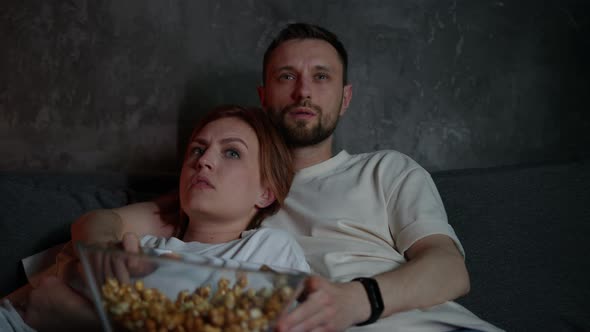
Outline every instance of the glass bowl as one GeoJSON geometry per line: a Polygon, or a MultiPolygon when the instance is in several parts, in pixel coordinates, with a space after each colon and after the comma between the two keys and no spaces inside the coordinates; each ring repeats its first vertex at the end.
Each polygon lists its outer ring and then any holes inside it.
{"type": "Polygon", "coordinates": [[[255,264],[215,258],[167,252],[163,254],[153,249],[145,249],[141,255],[116,249],[78,244],[78,250],[89,291],[105,331],[272,331],[278,317],[296,305],[296,299],[300,294],[307,274],[255,264]]]}

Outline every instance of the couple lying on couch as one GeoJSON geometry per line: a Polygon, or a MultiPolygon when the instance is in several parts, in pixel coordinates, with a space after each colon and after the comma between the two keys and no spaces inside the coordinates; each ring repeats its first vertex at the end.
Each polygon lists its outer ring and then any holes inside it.
{"type": "MultiPolygon", "coordinates": [[[[344,84],[345,63],[340,52],[345,52],[334,35],[319,27],[298,24],[289,26],[269,49],[265,58],[266,83],[259,91],[262,103],[268,113],[236,107],[216,110],[197,127],[186,154],[179,186],[180,206],[189,219],[186,223],[170,217],[170,210],[157,202],[140,203],[108,211],[95,211],[84,216],[72,226],[73,241],[98,242],[121,241],[127,250],[138,251],[139,244],[165,245],[191,242],[221,244],[224,249],[203,254],[221,255],[251,240],[252,250],[239,249],[233,258],[305,270],[309,264],[314,274],[306,280],[305,299],[294,310],[280,320],[277,328],[282,331],[343,330],[402,331],[410,329],[424,331],[494,331],[499,330],[452,301],[469,290],[469,278],[465,267],[461,245],[448,222],[442,202],[428,173],[408,157],[392,150],[350,156],[345,150],[332,157],[332,135],[339,117],[347,109],[351,96],[351,86],[344,84]],[[292,171],[287,149],[270,149],[265,142],[274,125],[278,126],[291,149],[296,174],[291,188],[292,171]],[[224,112],[260,117],[260,123],[266,123],[266,113],[273,121],[259,128],[237,115],[218,117],[214,114],[224,112]],[[256,227],[263,217],[263,227],[255,231],[246,231],[256,227]],[[285,230],[294,235],[294,240],[276,229],[285,230]],[[313,88],[323,93],[311,98],[313,88]]],[[[36,304],[45,292],[72,292],[58,279],[49,279],[31,294],[25,317],[33,325],[41,326],[49,311],[36,304]]],[[[82,301],[69,294],[57,300],[75,303],[71,308],[82,312],[82,301]]],[[[278,136],[269,142],[277,146],[284,144],[278,136]]]]}
{"type": "MultiPolygon", "coordinates": [[[[94,211],[81,217],[73,226],[73,240],[97,243],[120,241],[126,250],[137,252],[142,247],[172,249],[176,252],[188,252],[309,272],[309,268],[303,250],[290,234],[278,229],[279,225],[258,228],[263,219],[272,222],[268,217],[277,212],[287,196],[294,174],[291,156],[287,147],[265,113],[258,109],[248,109],[234,106],[216,108],[199,123],[192,134],[181,171],[178,196],[181,209],[180,215],[174,198],[136,204],[109,211],[94,211]]],[[[54,278],[45,281],[31,295],[32,301],[25,310],[24,315],[27,322],[41,330],[56,327],[64,321],[62,317],[69,317],[71,324],[78,326],[96,325],[97,321],[90,304],[61,280],[54,278]],[[52,303],[41,303],[45,298],[54,299],[52,303]],[[56,311],[48,310],[48,306],[53,306],[56,311]]],[[[462,324],[484,330],[486,325],[460,306],[449,302],[448,306],[458,310],[454,313],[442,305],[425,310],[423,315],[430,311],[433,316],[440,316],[439,321],[424,322],[432,326],[458,327],[462,324]],[[461,318],[463,322],[449,320],[461,318]]],[[[308,280],[309,299],[326,306],[337,304],[324,287],[339,286],[319,277],[313,277],[308,280]],[[314,295],[319,299],[310,299],[314,295]]],[[[325,317],[326,330],[338,314],[335,307],[325,317]]],[[[312,324],[315,317],[308,317],[300,321],[303,315],[289,317],[297,323],[312,324]]],[[[357,244],[349,243],[350,249],[360,249],[357,244]]],[[[348,241],[341,239],[340,247],[346,247],[348,241]]],[[[302,238],[304,246],[313,245],[302,238]]],[[[357,310],[357,306],[351,303],[352,309],[357,310]]],[[[285,325],[291,323],[285,317],[285,325]]],[[[289,326],[278,325],[286,330],[289,326]]],[[[345,252],[334,252],[341,256],[345,252]]],[[[308,330],[310,325],[303,327],[308,330]]]]}

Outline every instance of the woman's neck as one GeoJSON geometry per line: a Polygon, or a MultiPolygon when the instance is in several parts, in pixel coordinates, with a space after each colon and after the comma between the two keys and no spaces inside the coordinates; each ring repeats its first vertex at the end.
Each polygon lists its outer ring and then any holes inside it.
{"type": "Polygon", "coordinates": [[[182,240],[186,242],[194,242],[194,241],[213,244],[229,242],[240,238],[242,231],[244,231],[246,227],[243,222],[232,222],[216,220],[212,221],[206,221],[201,218],[198,220],[191,218],[183,237],[182,240]]]}

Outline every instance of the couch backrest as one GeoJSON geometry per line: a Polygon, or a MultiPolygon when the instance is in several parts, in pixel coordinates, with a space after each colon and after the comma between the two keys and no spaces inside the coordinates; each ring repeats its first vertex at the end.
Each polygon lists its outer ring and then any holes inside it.
{"type": "Polygon", "coordinates": [[[466,262],[471,278],[471,293],[458,301],[480,316],[510,331],[590,331],[590,262],[587,245],[590,241],[590,161],[577,163],[493,168],[435,173],[433,176],[445,205],[449,219],[466,250],[466,262]]]}
{"type": "Polygon", "coordinates": [[[0,231],[2,238],[0,244],[0,261],[3,267],[0,271],[0,296],[4,296],[26,283],[26,277],[20,261],[26,257],[69,240],[69,227],[74,220],[86,212],[94,209],[118,207],[134,202],[150,199],[157,193],[161,193],[173,188],[176,182],[175,177],[170,175],[152,176],[128,176],[117,174],[88,175],[84,174],[47,174],[15,173],[1,172],[0,177],[0,231]]]}

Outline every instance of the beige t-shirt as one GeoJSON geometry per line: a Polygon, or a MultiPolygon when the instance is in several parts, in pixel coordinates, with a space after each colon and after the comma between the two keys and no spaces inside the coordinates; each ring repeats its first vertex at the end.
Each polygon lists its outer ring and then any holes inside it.
{"type": "MultiPolygon", "coordinates": [[[[349,281],[355,277],[372,276],[394,269],[405,263],[404,253],[416,241],[429,235],[444,234],[452,239],[463,254],[463,249],[448,221],[440,196],[429,174],[410,158],[396,151],[384,151],[355,155],[342,151],[331,159],[301,170],[296,175],[291,189],[283,207],[277,214],[265,220],[262,227],[280,228],[293,233],[303,249],[312,271],[335,281],[349,281]]],[[[408,331],[447,331],[462,327],[468,327],[485,331],[498,331],[495,327],[483,321],[458,304],[448,302],[425,310],[413,310],[392,315],[368,326],[350,329],[350,331],[408,331]]]]}

